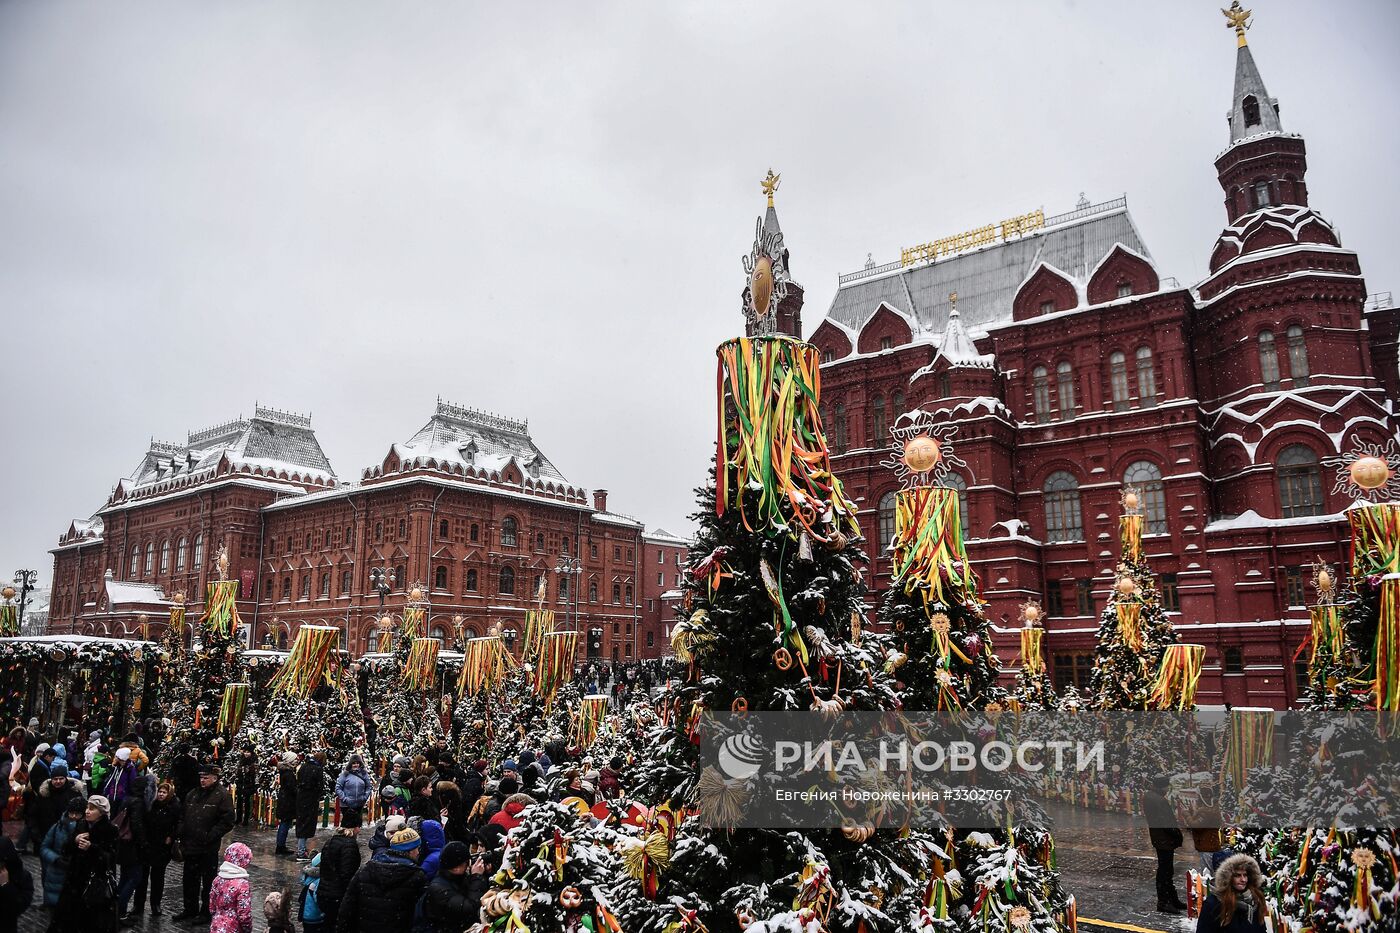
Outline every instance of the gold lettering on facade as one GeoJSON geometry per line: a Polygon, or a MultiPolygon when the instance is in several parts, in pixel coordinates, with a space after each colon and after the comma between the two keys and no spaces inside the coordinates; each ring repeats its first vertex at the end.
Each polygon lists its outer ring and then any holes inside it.
{"type": "Polygon", "coordinates": [[[1022,236],[1045,226],[1043,210],[1038,210],[1006,219],[997,224],[991,224],[915,246],[902,249],[900,261],[903,267],[955,254],[1002,240],[1022,236]]]}

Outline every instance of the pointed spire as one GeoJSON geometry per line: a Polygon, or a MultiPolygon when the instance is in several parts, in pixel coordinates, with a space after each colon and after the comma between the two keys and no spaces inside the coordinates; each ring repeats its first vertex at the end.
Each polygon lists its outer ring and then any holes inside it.
{"type": "Polygon", "coordinates": [[[979,353],[973,341],[968,335],[960,320],[960,314],[957,308],[957,291],[949,293],[950,307],[946,326],[939,347],[938,356],[947,361],[950,366],[969,366],[987,368],[994,366],[995,361],[993,356],[979,353]]]}
{"type": "Polygon", "coordinates": [[[1269,96],[1245,38],[1245,30],[1249,28],[1251,11],[1242,9],[1238,0],[1234,0],[1230,8],[1223,11],[1229,27],[1234,29],[1238,38],[1236,68],[1231,110],[1228,116],[1231,145],[1249,137],[1282,131],[1276,99],[1269,96]]]}

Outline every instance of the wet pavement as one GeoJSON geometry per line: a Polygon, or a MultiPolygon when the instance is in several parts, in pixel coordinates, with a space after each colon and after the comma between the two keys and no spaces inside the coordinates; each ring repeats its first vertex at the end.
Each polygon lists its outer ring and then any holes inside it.
{"type": "MultiPolygon", "coordinates": [[[[1148,843],[1145,830],[1131,826],[1126,816],[1099,811],[1089,812],[1061,806],[1051,812],[1055,821],[1057,861],[1066,889],[1077,897],[1081,929],[1089,932],[1126,928],[1179,933],[1195,929],[1195,921],[1156,913],[1154,880],[1156,859],[1148,843]],[[1113,927],[1094,926],[1093,920],[1108,921],[1113,927]]],[[[289,885],[296,895],[301,865],[290,858],[274,855],[274,829],[239,826],[225,842],[242,841],[254,851],[249,871],[253,894],[254,931],[267,930],[261,907],[265,894],[289,885]]],[[[170,863],[167,873],[163,917],[137,915],[132,930],[171,933],[208,930],[204,927],[173,923],[170,918],[181,910],[182,864],[170,863]]],[[[24,854],[24,860],[35,879],[36,905],[19,918],[19,933],[44,933],[49,927],[49,912],[38,905],[42,898],[38,857],[24,854]]],[[[1176,854],[1177,893],[1184,895],[1184,872],[1199,861],[1188,840],[1188,844],[1176,854]]],[[[361,834],[362,855],[367,858],[367,830],[361,834]]],[[[319,846],[329,835],[330,830],[321,830],[314,845],[319,846]]],[[[19,827],[6,823],[5,832],[13,838],[19,827]]]]}

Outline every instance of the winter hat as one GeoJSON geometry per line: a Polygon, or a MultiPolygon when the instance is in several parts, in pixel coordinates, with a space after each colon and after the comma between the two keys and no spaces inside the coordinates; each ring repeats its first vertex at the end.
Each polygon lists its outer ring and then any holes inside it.
{"type": "Polygon", "coordinates": [[[405,828],[394,833],[390,839],[390,848],[397,852],[410,852],[420,847],[421,839],[418,833],[414,830],[405,828]]]}
{"type": "Polygon", "coordinates": [[[249,864],[251,860],[251,850],[246,844],[239,842],[234,842],[227,847],[225,851],[224,860],[241,868],[246,868],[249,864]]]}
{"type": "Polygon", "coordinates": [[[511,759],[506,759],[502,765],[502,772],[509,771],[518,773],[519,769],[515,761],[511,759]]]}
{"type": "Polygon", "coordinates": [[[102,812],[110,817],[111,807],[110,801],[105,796],[99,795],[93,795],[88,798],[87,803],[102,811],[102,812]]]}
{"type": "Polygon", "coordinates": [[[216,762],[210,762],[199,765],[198,772],[201,775],[211,774],[216,776],[221,774],[221,766],[216,762]]]}
{"type": "Polygon", "coordinates": [[[45,742],[39,744],[36,748],[35,755],[41,757],[48,753],[52,753],[52,747],[49,743],[45,742]]]}
{"type": "Polygon", "coordinates": [[[65,809],[65,814],[74,815],[78,818],[82,818],[86,805],[83,799],[79,797],[71,798],[65,809]]]}
{"type": "Polygon", "coordinates": [[[384,829],[386,837],[391,837],[396,833],[405,828],[407,821],[403,815],[396,815],[389,816],[385,822],[384,829]]]}
{"type": "Polygon", "coordinates": [[[363,824],[363,818],[360,810],[353,808],[349,808],[341,811],[341,827],[359,829],[363,824]]]}
{"type": "Polygon", "coordinates": [[[392,785],[386,785],[380,789],[380,795],[387,800],[390,800],[397,796],[398,792],[397,788],[392,785]]]}
{"type": "Polygon", "coordinates": [[[116,759],[124,762],[130,760],[132,752],[130,747],[123,746],[118,748],[115,754],[116,759]]]}
{"type": "Polygon", "coordinates": [[[40,723],[38,717],[31,717],[28,723],[28,727],[32,729],[38,727],[40,723]]]}
{"type": "Polygon", "coordinates": [[[1248,885],[1252,888],[1261,888],[1263,882],[1261,869],[1257,861],[1249,855],[1242,853],[1237,853],[1226,858],[1216,869],[1214,880],[1214,892],[1218,894],[1230,890],[1233,873],[1242,867],[1248,872],[1248,885]]]}
{"type": "Polygon", "coordinates": [[[289,750],[283,752],[280,757],[281,763],[290,765],[296,763],[297,759],[297,754],[294,752],[289,750]]]}
{"type": "Polygon", "coordinates": [[[484,772],[488,766],[487,760],[483,758],[478,758],[472,764],[472,768],[477,771],[484,772]]]}
{"type": "Polygon", "coordinates": [[[50,772],[50,777],[68,777],[68,769],[66,764],[59,762],[54,765],[50,772]]]}
{"type": "Polygon", "coordinates": [[[439,871],[445,871],[467,863],[470,859],[470,850],[467,844],[461,841],[453,840],[445,845],[439,854],[439,871]]]}

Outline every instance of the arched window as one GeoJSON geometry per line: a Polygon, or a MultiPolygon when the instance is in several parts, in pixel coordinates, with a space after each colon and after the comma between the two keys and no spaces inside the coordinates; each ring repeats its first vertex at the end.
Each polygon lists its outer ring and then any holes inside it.
{"type": "Polygon", "coordinates": [[[168,539],[162,541],[160,553],[159,573],[164,574],[169,573],[170,561],[170,544],[168,539]]]}
{"type": "Polygon", "coordinates": [[[439,538],[445,539],[450,536],[450,522],[446,519],[442,519],[439,524],[439,538]]]}
{"type": "Polygon", "coordinates": [[[537,533],[535,547],[537,551],[545,551],[545,537],[543,533],[537,533]]]}
{"type": "Polygon", "coordinates": [[[596,580],[589,580],[588,595],[589,602],[594,603],[598,602],[598,584],[596,580]]]}
{"type": "Polygon", "coordinates": [[[870,406],[872,413],[872,433],[871,446],[880,446],[887,441],[888,420],[885,406],[886,402],[883,396],[877,394],[871,400],[870,406]]]}
{"type": "Polygon", "coordinates": [[[446,566],[439,566],[435,569],[434,576],[434,589],[441,590],[446,590],[448,587],[448,571],[446,566]]]}
{"type": "Polygon", "coordinates": [[[146,544],[144,572],[149,575],[153,573],[154,569],[154,559],[155,551],[153,542],[146,544]]]}
{"type": "Polygon", "coordinates": [[[1075,417],[1075,391],[1073,369],[1071,364],[1067,361],[1062,361],[1057,366],[1057,391],[1060,419],[1069,420],[1075,417]]]}
{"type": "Polygon", "coordinates": [[[1245,120],[1245,126],[1250,127],[1260,124],[1260,107],[1258,99],[1253,95],[1246,95],[1242,101],[1242,109],[1245,120]]]}
{"type": "Polygon", "coordinates": [[[969,519],[968,496],[966,482],[960,475],[951,472],[945,477],[944,486],[957,491],[959,519],[962,535],[966,540],[969,530],[969,519]]]}
{"type": "Polygon", "coordinates": [[[407,537],[406,523],[406,519],[400,519],[398,523],[398,536],[401,541],[407,537]]]}
{"type": "Polygon", "coordinates": [[[128,578],[136,578],[140,576],[140,550],[139,546],[133,546],[128,567],[128,578]]]}
{"type": "Polygon", "coordinates": [[[561,554],[564,556],[570,556],[570,538],[567,534],[561,537],[561,554]]]}
{"type": "Polygon", "coordinates": [[[836,402],[834,406],[832,431],[833,441],[833,451],[839,453],[844,451],[847,446],[846,415],[845,405],[841,402],[836,402]]]}
{"type": "Polygon", "coordinates": [[[197,572],[203,568],[204,553],[202,533],[198,533],[194,539],[192,563],[191,569],[197,572]]]}
{"type": "Polygon", "coordinates": [[[352,526],[346,526],[344,534],[344,546],[348,548],[353,547],[354,539],[354,532],[352,526]]]}
{"type": "Polygon", "coordinates": [[[1135,352],[1135,357],[1139,403],[1141,407],[1155,407],[1156,403],[1155,397],[1157,392],[1152,352],[1149,347],[1144,346],[1138,348],[1135,352]]]}
{"type": "Polygon", "coordinates": [[[879,499],[877,511],[877,542],[880,553],[885,553],[890,550],[895,533],[896,492],[890,491],[879,499]]]}
{"type": "Polygon", "coordinates": [[[1282,517],[1286,518],[1318,515],[1323,514],[1324,503],[1319,462],[1316,454],[1305,445],[1297,444],[1284,448],[1279,454],[1276,461],[1276,471],[1282,517]]]}
{"type": "Polygon", "coordinates": [[[383,539],[383,522],[378,520],[375,524],[375,530],[374,534],[376,543],[381,543],[383,539]]]}
{"type": "Polygon", "coordinates": [[[340,596],[351,596],[352,580],[352,572],[348,569],[342,571],[341,575],[340,590],[340,596]]]}
{"type": "Polygon", "coordinates": [[[624,603],[630,606],[633,602],[633,587],[630,585],[625,586],[624,603]]]}
{"type": "Polygon", "coordinates": [[[309,552],[312,550],[313,544],[313,537],[312,533],[308,532],[305,537],[305,550],[309,552]]]}
{"type": "Polygon", "coordinates": [[[1115,412],[1129,409],[1131,405],[1125,353],[1115,350],[1109,357],[1110,367],[1111,395],[1115,412]]]}
{"type": "Polygon", "coordinates": [[[283,578],[281,592],[281,600],[286,601],[291,599],[292,583],[292,578],[289,576],[283,578]]]}
{"type": "Polygon", "coordinates": [[[1144,516],[1144,529],[1147,534],[1164,534],[1168,531],[1164,488],[1160,469],[1150,461],[1138,461],[1129,465],[1123,477],[1123,483],[1137,488],[1140,494],[1140,502],[1144,516]]]}
{"type": "Polygon", "coordinates": [[[471,523],[469,531],[469,540],[476,543],[479,539],[479,525],[476,523],[471,523]]]}
{"type": "Polygon", "coordinates": [[[612,600],[613,604],[621,604],[621,584],[614,583],[612,589],[612,600]]]}
{"type": "Polygon", "coordinates": [[[320,579],[320,596],[323,598],[329,598],[331,594],[331,583],[332,577],[330,571],[322,571],[320,579]]]}
{"type": "Polygon", "coordinates": [[[512,517],[506,517],[501,524],[501,545],[504,547],[515,547],[517,544],[517,525],[516,520],[512,517]]]}
{"type": "Polygon", "coordinates": [[[1046,541],[1054,542],[1083,541],[1083,528],[1078,481],[1071,473],[1059,471],[1048,476],[1043,488],[1046,523],[1046,541]]]}
{"type": "Polygon", "coordinates": [[[1295,387],[1306,387],[1309,382],[1310,371],[1303,328],[1298,325],[1290,325],[1287,330],[1287,349],[1289,361],[1291,378],[1295,387]]]}
{"type": "Polygon", "coordinates": [[[300,598],[304,600],[309,599],[311,594],[311,572],[306,572],[301,576],[300,598]]]}
{"type": "Polygon", "coordinates": [[[1280,375],[1275,337],[1271,331],[1265,330],[1258,335],[1258,348],[1261,371],[1261,378],[1265,389],[1272,391],[1279,389],[1280,375]]]}
{"type": "Polygon", "coordinates": [[[895,391],[892,396],[892,403],[893,407],[892,418],[892,422],[897,420],[901,414],[905,412],[905,397],[902,391],[895,391]]]}
{"type": "Polygon", "coordinates": [[[1271,193],[1269,180],[1259,180],[1253,184],[1252,189],[1254,200],[1254,208],[1259,209],[1269,206],[1271,202],[1271,193]]]}
{"type": "Polygon", "coordinates": [[[182,572],[186,569],[187,548],[188,542],[185,537],[181,537],[177,544],[175,555],[175,572],[182,572]]]}
{"type": "Polygon", "coordinates": [[[466,575],[465,590],[473,592],[477,591],[478,585],[478,574],[476,569],[468,569],[466,575]]]}
{"type": "Polygon", "coordinates": [[[404,565],[397,565],[394,569],[395,578],[400,590],[407,590],[408,582],[404,565]]]}
{"type": "Polygon", "coordinates": [[[1048,372],[1045,366],[1036,366],[1032,372],[1032,386],[1034,414],[1037,423],[1045,424],[1051,420],[1051,407],[1048,372]]]}
{"type": "Polygon", "coordinates": [[[515,591],[515,573],[512,567],[506,566],[500,569],[498,592],[504,595],[514,595],[515,591]]]}

